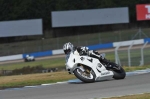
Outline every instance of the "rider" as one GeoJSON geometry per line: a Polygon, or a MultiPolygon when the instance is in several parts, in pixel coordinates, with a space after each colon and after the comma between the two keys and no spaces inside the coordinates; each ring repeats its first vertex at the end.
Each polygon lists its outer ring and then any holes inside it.
{"type": "Polygon", "coordinates": [[[78,52],[80,56],[85,55],[87,55],[91,57],[99,59],[100,61],[101,62],[105,64],[106,68],[109,68],[113,65],[110,64],[111,62],[107,60],[105,59],[107,58],[101,57],[103,56],[96,51],[94,50],[89,50],[88,47],[82,46],[73,46],[73,44],[69,42],[67,43],[65,43],[63,47],[64,52],[66,55],[72,51],[72,52],[77,51],[78,52]]]}

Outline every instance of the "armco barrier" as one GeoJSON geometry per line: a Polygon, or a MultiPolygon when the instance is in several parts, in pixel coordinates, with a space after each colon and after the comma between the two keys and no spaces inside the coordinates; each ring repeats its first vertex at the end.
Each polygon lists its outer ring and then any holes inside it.
{"type": "Polygon", "coordinates": [[[102,49],[113,48],[113,43],[109,43],[105,44],[100,44],[88,46],[90,50],[95,50],[102,49]]]}
{"type": "Polygon", "coordinates": [[[64,53],[63,49],[59,49],[55,50],[52,50],[52,55],[55,55],[64,53]]]}
{"type": "Polygon", "coordinates": [[[148,40],[148,43],[150,43],[150,38],[146,38],[145,40],[144,38],[144,42],[145,44],[148,40]]]}
{"type": "Polygon", "coordinates": [[[18,54],[18,55],[4,56],[0,57],[0,61],[5,61],[14,60],[23,59],[22,54],[18,54]]]}
{"type": "Polygon", "coordinates": [[[132,44],[133,43],[135,44],[133,45],[144,44],[144,39],[140,39],[138,40],[133,40],[127,41],[115,42],[113,43],[113,47],[116,47],[120,45],[121,43],[121,46],[128,46],[132,44]]]}
{"type": "Polygon", "coordinates": [[[50,50],[51,51],[38,52],[31,53],[23,54],[23,58],[27,57],[26,56],[26,55],[30,55],[36,57],[34,58],[38,57],[51,56],[52,55],[52,51],[50,50]]]}
{"type": "MultiPolygon", "coordinates": [[[[27,54],[34,56],[35,58],[38,57],[48,56],[60,54],[63,54],[63,50],[62,49],[58,49],[56,50],[52,50],[41,52],[28,53],[24,54],[14,55],[8,56],[4,56],[0,57],[0,61],[5,61],[14,60],[21,59],[25,58],[27,54]]],[[[118,46],[120,44],[123,46],[129,46],[133,41],[134,43],[134,45],[143,44],[148,41],[149,44],[150,42],[150,38],[146,38],[146,39],[133,40],[127,41],[116,42],[104,44],[100,44],[88,46],[90,50],[94,50],[103,49],[112,48],[118,46]]]]}

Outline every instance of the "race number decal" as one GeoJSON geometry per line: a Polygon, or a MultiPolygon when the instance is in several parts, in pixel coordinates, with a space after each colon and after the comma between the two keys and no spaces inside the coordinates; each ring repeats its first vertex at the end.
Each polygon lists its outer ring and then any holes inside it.
{"type": "Polygon", "coordinates": [[[83,61],[84,61],[84,57],[79,58],[83,61]]]}
{"type": "Polygon", "coordinates": [[[94,62],[93,61],[92,57],[90,60],[88,57],[87,61],[88,59],[90,62],[94,62]]]}

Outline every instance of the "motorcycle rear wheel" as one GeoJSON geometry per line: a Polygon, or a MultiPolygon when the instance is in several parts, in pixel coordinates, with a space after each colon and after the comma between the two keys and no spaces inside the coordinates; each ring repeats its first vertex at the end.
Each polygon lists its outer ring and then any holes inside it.
{"type": "Polygon", "coordinates": [[[120,66],[120,70],[112,70],[114,74],[113,78],[116,79],[124,79],[126,77],[126,73],[124,69],[120,66]]]}
{"type": "Polygon", "coordinates": [[[96,75],[95,74],[93,70],[89,68],[84,67],[84,68],[81,66],[80,66],[74,70],[74,74],[77,78],[86,83],[90,83],[95,82],[96,75]]]}

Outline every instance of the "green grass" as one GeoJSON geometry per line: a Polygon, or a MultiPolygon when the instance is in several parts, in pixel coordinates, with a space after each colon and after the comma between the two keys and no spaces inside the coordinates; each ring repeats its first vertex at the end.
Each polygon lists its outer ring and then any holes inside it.
{"type": "Polygon", "coordinates": [[[0,76],[0,89],[9,88],[16,87],[29,86],[34,85],[38,85],[48,83],[53,83],[61,81],[65,81],[70,79],[74,79],[76,77],[73,75],[69,75],[66,71],[62,71],[60,72],[44,73],[31,74],[21,75],[5,76],[0,76]]]}
{"type": "Polygon", "coordinates": [[[0,70],[10,70],[19,69],[26,66],[34,67],[35,66],[40,65],[46,68],[52,68],[56,67],[60,68],[65,67],[65,58],[56,58],[58,59],[55,58],[53,59],[49,59],[41,60],[30,62],[24,62],[16,63],[2,64],[0,66],[0,70]]]}
{"type": "Polygon", "coordinates": [[[142,70],[145,69],[150,68],[150,65],[146,65],[144,66],[130,66],[132,67],[127,66],[123,66],[123,68],[124,68],[126,72],[138,70],[142,70]]]}
{"type": "Polygon", "coordinates": [[[133,95],[128,95],[119,97],[115,97],[107,98],[101,98],[104,99],[150,99],[150,93],[145,93],[141,94],[133,95]]]}
{"type": "MultiPolygon", "coordinates": [[[[74,79],[77,78],[73,75],[68,74],[68,72],[66,71],[60,71],[60,72],[44,73],[31,74],[21,75],[5,76],[0,76],[0,89],[7,88],[15,87],[28,86],[33,85],[37,85],[45,83],[53,83],[61,81],[65,81],[70,79],[74,79]]],[[[130,67],[123,67],[127,73],[128,70],[129,71],[140,70],[148,68],[150,68],[150,65],[146,66],[140,66],[136,67],[138,66],[130,67]]]]}

